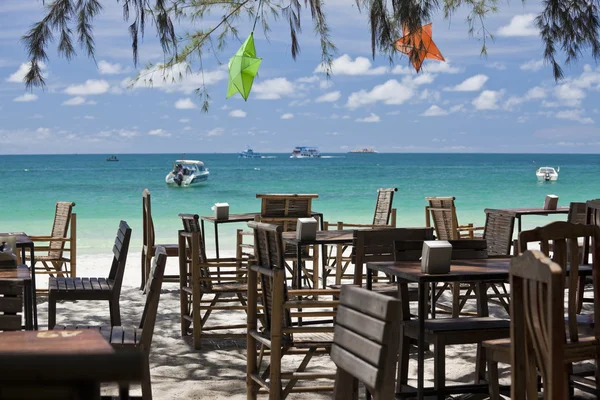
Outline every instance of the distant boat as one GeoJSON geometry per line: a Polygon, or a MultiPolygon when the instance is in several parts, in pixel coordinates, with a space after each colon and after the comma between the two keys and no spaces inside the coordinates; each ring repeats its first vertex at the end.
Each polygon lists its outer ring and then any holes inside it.
{"type": "Polygon", "coordinates": [[[321,157],[321,153],[319,151],[317,147],[305,146],[299,146],[294,149],[290,158],[319,158],[321,157]]]}
{"type": "Polygon", "coordinates": [[[558,167],[556,171],[553,167],[540,167],[536,172],[537,179],[540,181],[556,181],[558,178],[558,172],[560,171],[560,167],[558,167]]]}
{"type": "Polygon", "coordinates": [[[377,152],[374,148],[370,147],[369,148],[365,147],[365,148],[354,149],[354,150],[349,151],[349,153],[377,153],[377,152]]]}
{"type": "Polygon", "coordinates": [[[106,161],[119,161],[117,157],[115,156],[117,155],[113,155],[108,157],[107,156],[106,161]]]}
{"type": "Polygon", "coordinates": [[[238,158],[262,158],[263,156],[259,153],[254,152],[252,148],[249,145],[247,149],[248,150],[243,151],[238,154],[238,158]]]}

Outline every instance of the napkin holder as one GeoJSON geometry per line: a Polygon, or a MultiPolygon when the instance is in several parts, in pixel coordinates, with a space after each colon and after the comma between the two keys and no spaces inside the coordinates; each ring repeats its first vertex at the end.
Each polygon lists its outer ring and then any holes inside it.
{"type": "Polygon", "coordinates": [[[557,208],[558,200],[558,196],[554,195],[547,195],[544,202],[544,210],[556,210],[557,208]]]}
{"type": "Polygon", "coordinates": [[[218,220],[227,220],[229,217],[229,204],[227,203],[215,203],[214,207],[213,208],[215,212],[215,218],[218,220]]]}
{"type": "Polygon", "coordinates": [[[421,262],[421,269],[424,274],[445,274],[450,272],[451,259],[452,253],[452,245],[447,241],[435,240],[433,241],[424,241],[423,246],[421,262]]]}
{"type": "Polygon", "coordinates": [[[310,218],[298,218],[297,222],[296,233],[296,238],[299,240],[316,240],[317,224],[316,218],[310,218]]]}

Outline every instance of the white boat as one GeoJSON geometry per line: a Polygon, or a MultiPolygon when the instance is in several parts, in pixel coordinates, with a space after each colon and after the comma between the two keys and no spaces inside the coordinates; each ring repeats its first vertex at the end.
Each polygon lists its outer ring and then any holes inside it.
{"type": "Polygon", "coordinates": [[[202,161],[194,160],[175,160],[172,171],[166,176],[165,181],[169,186],[180,187],[185,187],[196,186],[207,181],[209,174],[209,172],[202,161]]]}
{"type": "Polygon", "coordinates": [[[560,171],[560,167],[558,167],[556,171],[553,167],[541,167],[537,169],[536,174],[538,180],[541,181],[556,181],[558,178],[558,172],[560,171]]]}
{"type": "Polygon", "coordinates": [[[252,148],[248,146],[247,150],[243,151],[239,153],[238,158],[262,158],[263,156],[259,153],[254,152],[252,148]]]}
{"type": "Polygon", "coordinates": [[[319,158],[322,156],[321,155],[317,147],[305,146],[299,146],[294,149],[290,158],[319,158]]]}

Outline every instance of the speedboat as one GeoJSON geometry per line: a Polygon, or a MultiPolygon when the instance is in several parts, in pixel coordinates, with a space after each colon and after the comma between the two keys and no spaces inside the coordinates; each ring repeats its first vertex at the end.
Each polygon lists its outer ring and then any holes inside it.
{"type": "Polygon", "coordinates": [[[196,186],[207,181],[209,174],[209,172],[202,161],[194,160],[175,160],[172,171],[166,176],[165,181],[169,186],[180,187],[185,187],[196,186]]]}
{"type": "Polygon", "coordinates": [[[556,171],[553,167],[540,167],[536,172],[537,179],[540,181],[556,181],[558,178],[558,172],[560,171],[560,167],[558,167],[556,171]]]}
{"type": "Polygon", "coordinates": [[[119,161],[117,157],[115,156],[117,155],[113,155],[108,157],[107,156],[106,161],[119,161]]]}
{"type": "Polygon", "coordinates": [[[322,156],[321,155],[317,147],[305,146],[299,146],[294,149],[290,158],[319,158],[322,156]]]}
{"type": "Polygon", "coordinates": [[[248,146],[247,150],[243,151],[239,153],[238,158],[262,158],[262,157],[261,153],[258,153],[254,152],[252,148],[248,146]]]}

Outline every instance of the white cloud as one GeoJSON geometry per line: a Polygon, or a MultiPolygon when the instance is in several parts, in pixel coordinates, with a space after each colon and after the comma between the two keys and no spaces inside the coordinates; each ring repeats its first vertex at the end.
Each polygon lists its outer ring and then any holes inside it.
{"type": "MultiPolygon", "coordinates": [[[[23,83],[25,77],[27,72],[29,71],[31,63],[29,62],[21,64],[17,71],[10,75],[6,80],[7,82],[18,83],[23,83]]],[[[47,66],[43,63],[39,63],[40,67],[42,71],[42,75],[45,77],[44,71],[46,67],[47,66]]]]}
{"type": "Polygon", "coordinates": [[[324,90],[333,87],[334,84],[332,80],[328,79],[326,80],[324,80],[320,81],[319,86],[319,88],[324,90]]]}
{"type": "Polygon", "coordinates": [[[207,132],[206,136],[220,136],[224,133],[224,129],[222,128],[215,128],[207,132]]]}
{"type": "Polygon", "coordinates": [[[554,96],[563,104],[574,107],[578,106],[581,102],[586,96],[585,92],[580,88],[575,86],[570,83],[566,83],[558,86],[554,89],[554,96]]]}
{"type": "Polygon", "coordinates": [[[295,80],[298,82],[301,83],[316,83],[320,81],[320,79],[318,76],[314,75],[307,77],[301,77],[295,80]]]}
{"type": "Polygon", "coordinates": [[[62,105],[67,106],[77,106],[82,105],[86,103],[86,99],[85,98],[80,96],[76,96],[76,97],[71,98],[63,102],[62,105]]]}
{"type": "Polygon", "coordinates": [[[193,92],[204,84],[207,85],[212,85],[227,78],[227,73],[225,68],[219,68],[211,71],[206,69],[203,74],[191,72],[187,63],[179,63],[170,68],[164,68],[164,64],[158,64],[152,67],[140,71],[138,81],[128,78],[121,82],[121,87],[130,87],[134,89],[149,88],[155,88],[167,92],[182,92],[188,94],[193,92]]]}
{"type": "Polygon", "coordinates": [[[380,122],[380,120],[381,120],[379,116],[373,113],[371,113],[368,117],[356,119],[356,122],[373,123],[380,122]]]}
{"type": "Polygon", "coordinates": [[[240,118],[245,118],[247,115],[248,114],[244,111],[239,109],[236,109],[231,111],[227,114],[231,117],[240,118]]]}
{"type": "Polygon", "coordinates": [[[334,102],[339,100],[341,96],[341,95],[340,91],[333,91],[335,92],[330,92],[318,97],[318,98],[314,101],[318,103],[327,102],[334,102]]]}
{"type": "MultiPolygon", "coordinates": [[[[383,66],[373,68],[370,60],[365,57],[357,57],[354,61],[347,53],[332,61],[331,70],[333,75],[381,75],[387,73],[389,69],[383,66]]],[[[326,65],[322,63],[313,71],[316,73],[322,73],[326,72],[326,65]]]]}
{"type": "Polygon", "coordinates": [[[91,116],[87,115],[83,117],[84,119],[93,120],[95,119],[95,116],[91,116]]]}
{"type": "Polygon", "coordinates": [[[504,70],[506,69],[506,65],[504,63],[498,62],[493,62],[485,65],[486,67],[498,70],[504,70]]]}
{"type": "Polygon", "coordinates": [[[100,74],[105,75],[115,75],[127,73],[130,71],[128,69],[124,68],[119,64],[118,63],[114,64],[112,64],[104,60],[100,60],[98,64],[98,69],[100,74]]]}
{"type": "Polygon", "coordinates": [[[34,94],[30,93],[26,93],[13,99],[14,102],[29,102],[34,101],[38,99],[38,96],[34,94]]]}
{"type": "Polygon", "coordinates": [[[50,134],[50,130],[49,128],[41,127],[36,129],[36,133],[46,136],[50,134]]]}
{"type": "Polygon", "coordinates": [[[521,15],[517,15],[513,17],[508,25],[499,28],[498,33],[499,36],[519,37],[528,36],[536,36],[539,34],[539,30],[534,26],[535,14],[525,14],[521,15]]]}
{"type": "Polygon", "coordinates": [[[148,135],[155,136],[168,137],[172,136],[170,135],[172,134],[162,129],[153,129],[155,130],[150,130],[148,133],[148,135]]]}
{"type": "Polygon", "coordinates": [[[190,120],[191,119],[183,118],[178,120],[180,121],[178,122],[183,123],[188,123],[190,120]]]}
{"type": "Polygon", "coordinates": [[[579,109],[571,109],[569,110],[563,110],[556,113],[555,116],[556,118],[561,119],[571,120],[579,122],[583,124],[593,124],[594,120],[588,117],[583,117],[583,110],[579,109]]]}
{"type": "Polygon", "coordinates": [[[66,88],[64,92],[70,95],[77,96],[97,95],[107,93],[110,87],[108,82],[104,80],[86,80],[86,82],[82,84],[75,85],[71,85],[66,88]]]}
{"type": "Polygon", "coordinates": [[[531,60],[521,65],[520,64],[520,69],[524,71],[530,71],[534,72],[539,70],[543,68],[544,64],[544,60],[542,59],[538,59],[540,60],[531,60]]]}
{"type": "Polygon", "coordinates": [[[514,96],[508,99],[506,103],[506,109],[510,109],[514,106],[522,103],[527,101],[544,99],[547,95],[546,89],[541,87],[537,86],[528,90],[523,97],[514,96]]]}
{"type": "Polygon", "coordinates": [[[294,93],[294,84],[285,78],[276,78],[274,79],[267,80],[255,84],[252,89],[252,93],[255,94],[257,99],[270,100],[280,99],[282,97],[289,96],[294,93]]]}
{"type": "Polygon", "coordinates": [[[414,97],[416,89],[419,85],[430,83],[434,80],[433,76],[428,74],[423,74],[416,78],[405,77],[400,83],[396,78],[374,87],[370,91],[362,90],[352,93],[349,97],[347,103],[347,107],[351,108],[355,108],[366,105],[374,104],[378,102],[382,102],[389,105],[397,105],[402,104],[414,97]]]}
{"type": "Polygon", "coordinates": [[[310,104],[310,99],[304,99],[302,100],[295,100],[291,101],[288,105],[291,107],[302,107],[307,105],[310,104]]]}
{"type": "Polygon", "coordinates": [[[505,90],[496,91],[490,90],[486,90],[481,92],[479,96],[472,101],[473,106],[478,110],[492,110],[498,108],[498,103],[502,98],[505,90]]]}
{"type": "Polygon", "coordinates": [[[422,112],[421,116],[429,117],[442,116],[448,115],[450,113],[448,111],[436,105],[433,105],[423,113],[422,112]]]}
{"type": "Polygon", "coordinates": [[[468,92],[475,91],[479,91],[487,81],[489,77],[483,74],[479,74],[466,79],[461,83],[452,88],[446,88],[445,90],[453,91],[468,92]]]}
{"type": "MultiPolygon", "coordinates": [[[[462,72],[463,70],[462,68],[454,66],[448,59],[446,62],[432,62],[422,66],[422,72],[427,73],[441,73],[454,74],[462,72]]],[[[403,75],[410,75],[414,74],[414,67],[411,65],[403,66],[405,65],[396,65],[391,71],[392,74],[403,75]]]]}
{"type": "Polygon", "coordinates": [[[135,130],[124,129],[120,129],[118,132],[119,136],[127,138],[131,138],[134,137],[139,136],[139,132],[135,130]]]}
{"type": "Polygon", "coordinates": [[[175,108],[180,109],[193,109],[197,108],[196,104],[190,99],[192,98],[184,98],[177,100],[175,103],[175,108]]]}
{"type": "Polygon", "coordinates": [[[282,114],[280,118],[283,119],[291,119],[295,116],[294,115],[293,113],[286,113],[282,114]]]}

